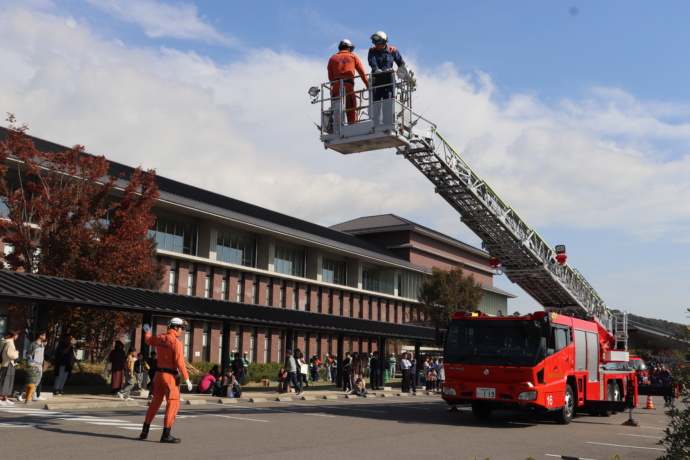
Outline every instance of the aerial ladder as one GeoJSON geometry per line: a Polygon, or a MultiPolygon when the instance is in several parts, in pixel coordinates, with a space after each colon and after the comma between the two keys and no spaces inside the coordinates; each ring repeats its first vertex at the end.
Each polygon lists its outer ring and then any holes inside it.
{"type": "Polygon", "coordinates": [[[532,229],[469,166],[438,130],[436,125],[412,110],[412,94],[417,88],[415,75],[408,67],[398,67],[392,82],[394,99],[372,101],[373,89],[355,91],[358,103],[356,107],[350,108],[345,107],[345,85],[340,84],[340,93],[331,97],[331,88],[334,82],[327,82],[309,89],[313,104],[320,104],[321,113],[320,136],[325,148],[345,154],[392,148],[409,161],[434,184],[436,190],[460,215],[462,220],[481,240],[490,257],[490,263],[497,273],[503,273],[532,297],[545,309],[586,320],[595,319],[612,337],[611,349],[627,350],[627,320],[624,313],[613,315],[591,285],[581,274],[566,263],[565,247],[560,245],[552,248],[532,229]],[[346,124],[348,110],[357,110],[358,123],[346,124]]]}

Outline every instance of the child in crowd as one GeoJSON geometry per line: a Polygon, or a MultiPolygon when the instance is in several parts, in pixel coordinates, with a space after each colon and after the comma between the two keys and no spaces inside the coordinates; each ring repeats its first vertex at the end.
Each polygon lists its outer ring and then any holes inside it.
{"type": "Polygon", "coordinates": [[[38,382],[38,370],[37,365],[33,359],[30,359],[27,366],[26,373],[25,400],[25,404],[33,404],[32,398],[36,385],[38,382]]]}
{"type": "Polygon", "coordinates": [[[366,398],[367,391],[366,388],[366,384],[363,378],[363,373],[358,373],[354,384],[354,388],[350,394],[355,395],[366,398]]]}
{"type": "Polygon", "coordinates": [[[436,369],[433,368],[428,371],[428,373],[426,381],[426,390],[429,391],[433,391],[436,389],[435,384],[436,386],[437,373],[436,369]]]}

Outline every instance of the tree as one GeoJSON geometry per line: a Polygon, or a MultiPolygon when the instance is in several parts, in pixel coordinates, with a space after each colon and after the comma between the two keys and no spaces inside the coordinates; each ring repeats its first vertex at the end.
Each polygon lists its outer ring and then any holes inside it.
{"type": "MultiPolygon", "coordinates": [[[[690,367],[680,367],[674,370],[673,380],[672,384],[680,394],[676,404],[673,404],[666,413],[670,418],[668,427],[664,431],[665,437],[658,442],[666,447],[666,455],[660,458],[660,460],[670,460],[690,458],[690,367]]],[[[690,329],[686,328],[682,337],[680,337],[686,340],[690,340],[690,329]]],[[[687,311],[690,313],[690,307],[687,311]]]]}
{"type": "MultiPolygon", "coordinates": [[[[10,114],[7,120],[11,124],[6,141],[0,143],[0,200],[6,209],[0,223],[5,243],[15,248],[3,258],[9,269],[60,277],[152,289],[159,289],[165,272],[155,256],[156,241],[147,234],[156,220],[151,211],[158,197],[154,171],[137,169],[129,176],[108,176],[109,164],[104,157],[86,154],[83,146],[77,145],[65,152],[40,152],[26,133],[27,125],[16,126],[14,117],[10,114]]],[[[104,350],[116,337],[133,329],[140,321],[138,314],[73,307],[55,307],[50,310],[49,322],[84,338],[93,356],[101,360],[104,350]]]]}
{"type": "Polygon", "coordinates": [[[426,277],[419,291],[420,312],[427,323],[432,326],[440,328],[446,328],[454,313],[459,310],[473,311],[477,309],[484,293],[480,283],[476,282],[472,273],[465,277],[461,267],[454,267],[449,270],[433,267],[431,276],[426,277]]]}

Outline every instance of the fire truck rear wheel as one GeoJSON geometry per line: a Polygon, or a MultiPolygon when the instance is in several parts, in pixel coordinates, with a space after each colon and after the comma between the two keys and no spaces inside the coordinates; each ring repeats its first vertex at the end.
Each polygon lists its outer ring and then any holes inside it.
{"type": "Polygon", "coordinates": [[[473,415],[478,419],[486,419],[490,418],[492,412],[492,408],[486,403],[481,401],[473,401],[471,405],[473,415]]]}
{"type": "Polygon", "coordinates": [[[575,400],[573,396],[573,391],[570,385],[566,385],[566,388],[564,401],[565,403],[563,407],[559,409],[554,413],[554,418],[557,424],[569,424],[573,417],[575,409],[575,400]]]}
{"type": "MultiPolygon", "coordinates": [[[[620,388],[616,381],[609,381],[607,387],[607,401],[622,401],[620,388]]],[[[613,414],[618,413],[614,411],[603,411],[599,414],[605,417],[609,417],[613,414]]]]}

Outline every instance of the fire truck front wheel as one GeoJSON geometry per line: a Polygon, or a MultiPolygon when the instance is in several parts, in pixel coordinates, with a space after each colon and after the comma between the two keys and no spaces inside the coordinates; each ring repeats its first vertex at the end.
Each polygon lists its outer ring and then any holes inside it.
{"type": "Polygon", "coordinates": [[[573,391],[570,385],[566,385],[565,396],[565,405],[553,413],[556,423],[561,424],[569,424],[573,418],[575,407],[575,401],[573,395],[573,391]]]}
{"type": "Polygon", "coordinates": [[[492,411],[492,407],[485,402],[481,401],[472,401],[471,406],[473,415],[478,419],[486,419],[490,418],[492,411]]]}

